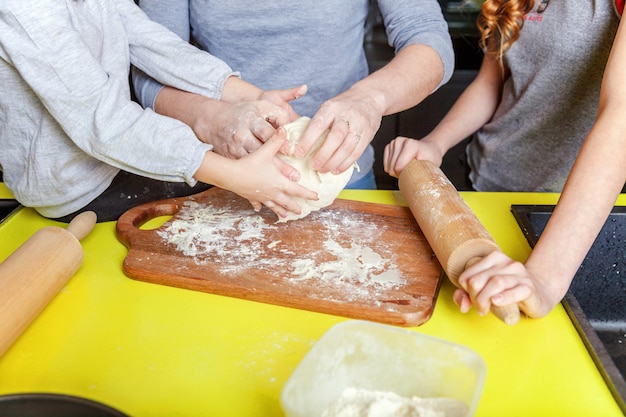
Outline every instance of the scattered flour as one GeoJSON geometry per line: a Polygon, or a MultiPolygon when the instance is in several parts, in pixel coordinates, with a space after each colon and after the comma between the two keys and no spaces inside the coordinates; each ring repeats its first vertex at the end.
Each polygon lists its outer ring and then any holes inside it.
{"type": "Polygon", "coordinates": [[[342,395],[323,412],[321,417],[466,417],[469,410],[466,404],[459,400],[448,398],[433,398],[403,397],[389,391],[378,391],[349,387],[343,391],[342,395]]]}
{"type": "Polygon", "coordinates": [[[199,265],[209,265],[220,273],[234,276],[252,269],[259,270],[297,286],[303,281],[316,282],[308,296],[314,298],[344,301],[371,300],[390,290],[400,289],[407,281],[395,263],[396,252],[383,239],[386,227],[370,222],[364,214],[330,209],[314,212],[309,219],[296,222],[280,223],[269,221],[253,209],[244,210],[232,206],[216,207],[191,200],[185,202],[181,209],[158,233],[167,243],[199,265]]]}

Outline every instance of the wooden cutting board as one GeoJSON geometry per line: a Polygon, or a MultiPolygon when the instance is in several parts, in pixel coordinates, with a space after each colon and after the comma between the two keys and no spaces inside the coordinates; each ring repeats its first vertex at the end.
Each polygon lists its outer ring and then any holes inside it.
{"type": "Polygon", "coordinates": [[[120,217],[116,229],[118,237],[130,250],[122,266],[126,275],[137,280],[319,312],[404,326],[417,326],[428,320],[432,313],[440,282],[441,267],[411,213],[410,208],[337,199],[332,205],[299,220],[287,222],[277,222],[277,216],[267,208],[255,213],[247,200],[223,189],[213,188],[189,197],[158,201],[133,208],[120,217]],[[174,215],[158,229],[144,230],[139,227],[150,219],[167,215],[174,215]]]}

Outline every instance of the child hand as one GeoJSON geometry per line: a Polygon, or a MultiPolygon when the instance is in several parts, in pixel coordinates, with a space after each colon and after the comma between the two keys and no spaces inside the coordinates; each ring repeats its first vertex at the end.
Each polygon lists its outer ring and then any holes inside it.
{"type": "Polygon", "coordinates": [[[418,140],[405,137],[399,136],[388,144],[384,149],[383,160],[384,169],[390,176],[398,177],[403,169],[414,159],[423,160],[428,160],[432,162],[437,166],[441,165],[443,157],[443,153],[434,143],[430,142],[426,139],[418,140]]]}
{"type": "Polygon", "coordinates": [[[301,173],[278,158],[276,154],[286,141],[285,131],[280,128],[278,132],[256,151],[236,161],[241,166],[240,173],[235,179],[232,190],[248,200],[257,211],[264,205],[269,208],[280,217],[286,217],[289,211],[300,215],[300,205],[292,199],[298,197],[309,200],[318,200],[318,194],[296,183],[301,173]]]}
{"type": "Polygon", "coordinates": [[[513,260],[501,252],[497,251],[485,257],[462,273],[459,277],[458,281],[460,288],[455,291],[453,298],[462,312],[466,312],[474,305],[480,315],[486,315],[490,310],[492,305],[503,306],[516,303],[524,313],[533,318],[542,317],[549,313],[560,300],[559,296],[552,291],[550,287],[531,274],[524,264],[513,260]]]}

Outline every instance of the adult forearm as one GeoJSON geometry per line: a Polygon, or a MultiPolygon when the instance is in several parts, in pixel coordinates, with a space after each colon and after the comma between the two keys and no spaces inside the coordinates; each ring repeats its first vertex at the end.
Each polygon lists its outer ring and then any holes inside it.
{"type": "Polygon", "coordinates": [[[238,77],[231,76],[227,80],[222,91],[221,99],[227,102],[254,101],[260,99],[263,92],[263,90],[250,83],[247,82],[238,77]]]}
{"type": "Polygon", "coordinates": [[[356,92],[362,92],[363,96],[370,97],[381,115],[390,115],[408,109],[418,104],[432,92],[439,84],[443,78],[444,70],[443,63],[435,50],[425,45],[414,44],[403,49],[385,66],[352,86],[349,91],[356,92]]]}
{"type": "MultiPolygon", "coordinates": [[[[174,88],[165,86],[157,96],[155,102],[155,109],[158,113],[174,117],[192,126],[193,121],[215,100],[210,99],[201,95],[191,93],[174,88]]],[[[235,76],[232,76],[227,79],[222,90],[221,96],[221,100],[225,102],[232,103],[243,101],[253,101],[257,100],[261,97],[263,90],[235,76]]]]}
{"type": "Polygon", "coordinates": [[[198,132],[206,132],[207,127],[206,116],[214,113],[220,104],[219,101],[210,99],[200,95],[187,92],[170,87],[164,87],[158,95],[155,101],[154,109],[157,113],[177,119],[183,122],[189,126],[198,134],[198,132]]]}

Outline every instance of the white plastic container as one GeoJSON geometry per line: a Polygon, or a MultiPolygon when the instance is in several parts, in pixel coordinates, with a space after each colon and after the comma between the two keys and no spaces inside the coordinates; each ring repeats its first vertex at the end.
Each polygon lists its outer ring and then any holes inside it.
{"type": "Polygon", "coordinates": [[[409,330],[392,326],[358,320],[340,323],[329,330],[313,347],[297,367],[283,388],[280,401],[287,417],[319,417],[342,393],[345,388],[353,387],[377,391],[393,392],[403,397],[437,398],[441,397],[461,400],[468,406],[468,416],[474,416],[483,389],[486,370],[485,362],[477,353],[466,347],[409,330]]]}

